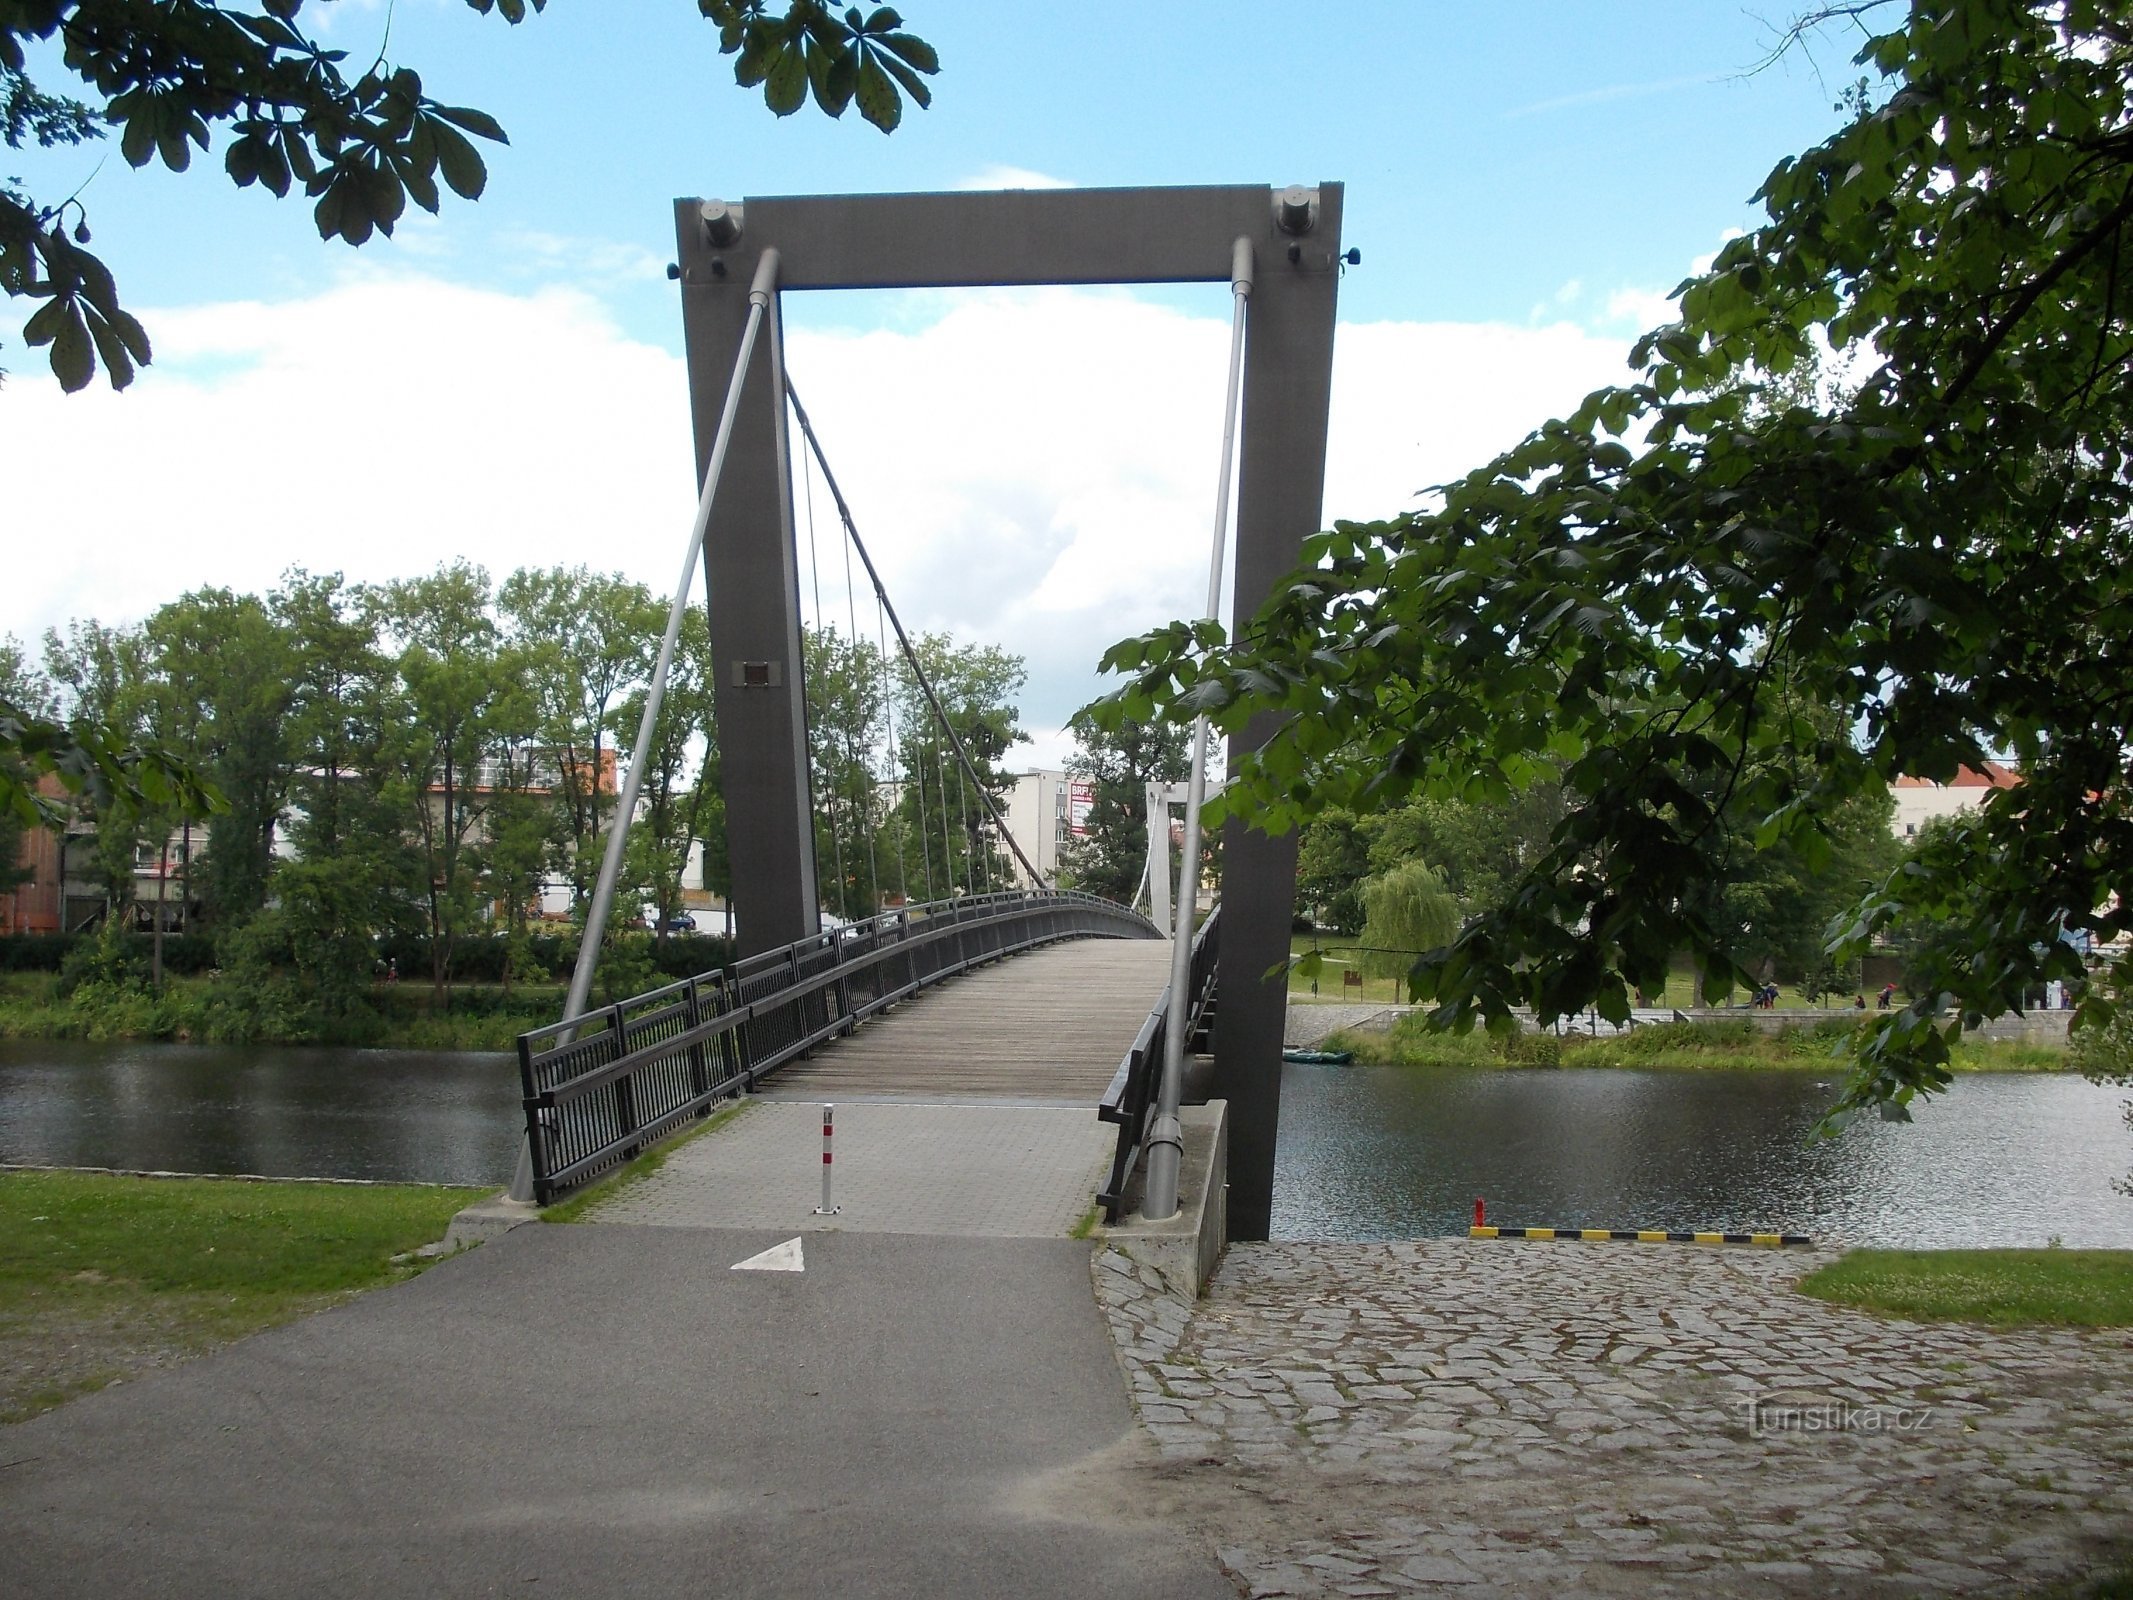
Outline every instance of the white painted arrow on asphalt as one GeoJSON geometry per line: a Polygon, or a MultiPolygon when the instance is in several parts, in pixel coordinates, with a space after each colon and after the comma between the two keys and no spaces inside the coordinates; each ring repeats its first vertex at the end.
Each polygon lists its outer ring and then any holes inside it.
{"type": "Polygon", "coordinates": [[[734,1264],[730,1270],[800,1272],[805,1271],[801,1238],[796,1237],[734,1264]]]}

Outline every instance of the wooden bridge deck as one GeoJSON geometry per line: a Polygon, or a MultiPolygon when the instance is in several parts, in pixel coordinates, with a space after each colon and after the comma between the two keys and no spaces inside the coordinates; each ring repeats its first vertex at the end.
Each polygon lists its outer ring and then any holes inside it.
{"type": "Polygon", "coordinates": [[[1078,939],[997,962],[923,992],[803,1059],[788,1064],[762,1085],[765,1098],[830,1100],[860,1098],[910,1099],[941,1103],[1017,1100],[1095,1105],[1167,982],[1170,944],[1161,940],[1078,939]]]}

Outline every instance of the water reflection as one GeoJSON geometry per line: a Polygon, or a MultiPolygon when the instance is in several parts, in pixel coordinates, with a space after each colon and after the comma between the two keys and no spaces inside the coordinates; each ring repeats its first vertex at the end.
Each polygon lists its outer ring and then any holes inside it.
{"type": "Polygon", "coordinates": [[[2133,1247],[2133,1202],[2111,1188],[2133,1163],[2133,1147],[2119,1115],[2124,1091],[2099,1088],[2071,1075],[1967,1075],[1909,1125],[1858,1122],[1830,1142],[1806,1138],[1835,1092],[1801,1071],[1493,1071],[1291,1066],[1285,1070],[1273,1226],[1276,1237],[1376,1239],[1462,1233],[1477,1195],[1488,1197],[1490,1220],[1507,1225],[1795,1231],[1846,1243],[1927,1246],[2041,1245],[2056,1234],[2070,1246],[2133,1247]]]}
{"type": "Polygon", "coordinates": [[[313,1176],[476,1184],[507,1180],[515,1155],[516,1068],[509,1056],[475,1053],[0,1040],[0,1161],[280,1176],[313,1176]]]}

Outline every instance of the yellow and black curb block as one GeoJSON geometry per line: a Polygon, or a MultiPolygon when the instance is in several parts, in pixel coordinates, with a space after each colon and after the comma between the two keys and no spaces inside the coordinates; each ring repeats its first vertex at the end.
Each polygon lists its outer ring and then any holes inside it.
{"type": "Polygon", "coordinates": [[[1573,1229],[1472,1226],[1468,1237],[1475,1239],[1517,1239],[1601,1242],[1616,1241],[1656,1243],[1663,1242],[1713,1245],[1740,1244],[1773,1247],[1811,1246],[1813,1242],[1809,1236],[1775,1233],[1698,1232],[1680,1231],[1611,1229],[1573,1229]]]}

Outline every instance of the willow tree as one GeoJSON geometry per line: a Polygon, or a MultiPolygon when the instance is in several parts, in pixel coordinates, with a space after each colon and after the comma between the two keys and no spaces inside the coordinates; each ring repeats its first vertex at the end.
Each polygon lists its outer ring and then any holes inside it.
{"type": "Polygon", "coordinates": [[[1416,959],[1449,943],[1458,933],[1461,921],[1458,901],[1447,888],[1440,873],[1422,860],[1409,860],[1365,881],[1361,891],[1365,914],[1362,936],[1364,968],[1373,976],[1397,976],[1408,971],[1416,959]]]}
{"type": "Polygon", "coordinates": [[[1755,839],[1821,861],[1848,800],[1905,773],[1941,779],[1992,754],[2012,755],[2025,778],[1917,852],[1831,925],[1830,952],[1841,957],[1912,914],[1952,920],[1962,936],[1919,980],[1920,1000],[1864,1028],[1846,1108],[1888,1107],[1944,1086],[1952,1033],[2020,1005],[2029,988],[2056,977],[2081,989],[2084,1027],[2111,1009],[2075,947],[2133,931],[2133,670],[2133,320],[2133,22],[2102,0],[1891,0],[1835,7],[1809,21],[1879,26],[1857,58],[1869,76],[1844,127],[1772,171],[1759,193],[1768,218],[1677,291],[1679,318],[1636,344],[1636,381],[1601,391],[1402,517],[1341,525],[1307,542],[1303,565],[1230,643],[1178,624],[1116,648],[1109,661],[1134,673],[1113,714],[1206,708],[1233,730],[1259,710],[1281,714],[1280,732],[1238,771],[1227,804],[1276,829],[1337,803],[1368,810],[1414,794],[1500,799],[1560,767],[1567,809],[1544,854],[1412,976],[1439,1026],[1508,1028],[1521,1001],[1550,1018],[1591,1006],[1615,1020],[1686,951],[1708,970],[1738,967],[1699,887],[1724,876],[1728,813],[1754,818],[1755,839]],[[1844,393],[1814,405],[1783,396],[1787,375],[1825,349],[1850,370],[1844,393]]]}

